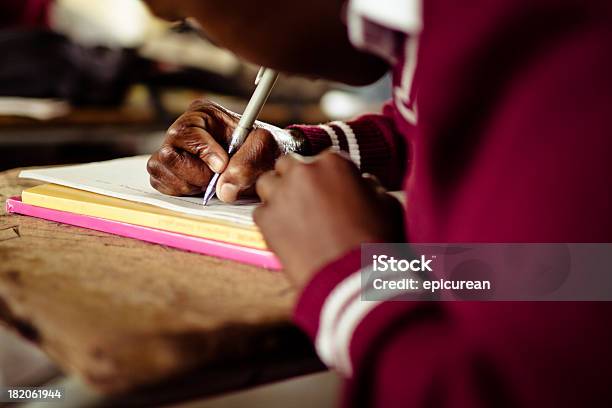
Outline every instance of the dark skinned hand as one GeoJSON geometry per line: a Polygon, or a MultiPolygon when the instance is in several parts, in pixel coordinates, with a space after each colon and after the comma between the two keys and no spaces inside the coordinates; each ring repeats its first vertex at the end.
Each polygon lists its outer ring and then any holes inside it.
{"type": "Polygon", "coordinates": [[[367,242],[403,242],[402,208],[399,202],[369,180],[361,176],[356,166],[341,154],[329,150],[313,158],[303,159],[296,155],[283,156],[276,162],[275,169],[262,175],[257,181],[256,190],[263,203],[255,212],[254,218],[269,246],[279,257],[288,276],[298,289],[302,288],[321,267],[361,244],[367,242]]]}
{"type": "Polygon", "coordinates": [[[162,193],[175,196],[201,194],[208,184],[214,172],[222,173],[217,184],[217,197],[226,202],[232,202],[241,196],[254,195],[254,183],[258,176],[273,168],[277,158],[285,152],[299,150],[299,136],[273,127],[264,128],[258,125],[252,130],[243,146],[229,159],[226,151],[233,131],[239,121],[239,116],[212,102],[199,100],[193,103],[189,108],[169,129],[162,145],[149,159],[147,168],[152,186],[162,193]]]}

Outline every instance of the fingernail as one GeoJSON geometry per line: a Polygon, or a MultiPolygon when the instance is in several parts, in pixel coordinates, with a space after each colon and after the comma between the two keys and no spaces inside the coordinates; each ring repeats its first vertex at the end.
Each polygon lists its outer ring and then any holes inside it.
{"type": "Polygon", "coordinates": [[[227,202],[231,202],[236,200],[239,192],[239,188],[235,185],[230,183],[225,183],[221,186],[220,193],[220,197],[223,201],[227,202]]]}
{"type": "Polygon", "coordinates": [[[224,162],[219,156],[215,154],[211,154],[208,158],[208,162],[211,169],[217,173],[221,172],[222,171],[224,166],[224,162]]]}

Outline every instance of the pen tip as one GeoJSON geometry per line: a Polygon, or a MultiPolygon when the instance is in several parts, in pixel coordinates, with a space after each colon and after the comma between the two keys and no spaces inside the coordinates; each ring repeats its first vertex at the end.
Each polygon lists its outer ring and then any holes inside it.
{"type": "Polygon", "coordinates": [[[216,185],[220,175],[219,173],[216,173],[210,181],[205,191],[203,199],[203,205],[206,206],[210,200],[215,194],[216,185]]]}
{"type": "Polygon", "coordinates": [[[208,188],[204,195],[203,200],[203,205],[206,206],[207,206],[209,202],[214,195],[214,189],[212,188],[208,188]]]}

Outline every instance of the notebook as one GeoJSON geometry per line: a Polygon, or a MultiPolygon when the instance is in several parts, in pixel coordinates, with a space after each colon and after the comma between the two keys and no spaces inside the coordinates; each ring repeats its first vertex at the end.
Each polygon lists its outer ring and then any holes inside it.
{"type": "Polygon", "coordinates": [[[6,207],[7,213],[26,215],[62,223],[104,232],[193,252],[232,260],[244,263],[275,270],[281,269],[281,265],[278,259],[271,251],[248,247],[182,234],[99,218],[35,206],[23,203],[19,197],[13,197],[6,200],[6,207]]]}
{"type": "Polygon", "coordinates": [[[19,177],[33,179],[139,203],[147,204],[185,214],[208,217],[213,219],[224,220],[239,224],[253,226],[252,212],[256,205],[255,201],[241,201],[231,205],[226,204],[216,199],[212,199],[207,207],[202,205],[202,197],[175,197],[162,194],[150,186],[149,177],[146,166],[149,156],[143,155],[100,162],[40,169],[25,170],[20,173],[19,177]]]}
{"type": "Polygon", "coordinates": [[[50,183],[24,190],[21,198],[23,203],[39,207],[136,225],[254,248],[266,249],[265,241],[253,222],[252,213],[257,204],[252,201],[241,201],[235,204],[227,204],[213,198],[207,207],[202,205],[202,197],[175,197],[162,194],[151,187],[146,169],[147,156],[132,157],[88,164],[21,171],[20,177],[34,179],[50,183]]]}

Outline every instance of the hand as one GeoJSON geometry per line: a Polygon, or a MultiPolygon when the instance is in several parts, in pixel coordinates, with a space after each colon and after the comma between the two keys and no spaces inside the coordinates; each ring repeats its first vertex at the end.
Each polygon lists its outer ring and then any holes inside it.
{"type": "Polygon", "coordinates": [[[201,194],[208,184],[214,172],[222,173],[217,184],[216,194],[222,201],[232,202],[241,196],[247,196],[254,193],[254,183],[258,176],[264,172],[273,168],[275,161],[281,154],[299,148],[299,136],[268,125],[259,124],[254,127],[243,146],[229,159],[226,150],[231,138],[232,133],[239,120],[239,116],[210,101],[195,101],[189,108],[169,129],[162,145],[150,158],[147,165],[151,185],[160,192],[170,195],[192,195],[201,194]]]}
{"type": "Polygon", "coordinates": [[[399,202],[362,177],[355,165],[339,153],[328,151],[306,161],[289,155],[281,158],[276,163],[275,170],[262,175],[257,182],[256,190],[263,203],[254,213],[254,218],[269,246],[279,257],[288,275],[298,288],[304,286],[315,272],[328,263],[361,244],[367,242],[403,242],[403,211],[399,202]]]}

